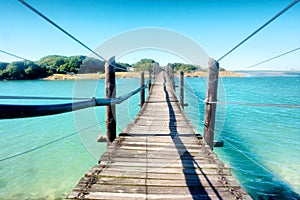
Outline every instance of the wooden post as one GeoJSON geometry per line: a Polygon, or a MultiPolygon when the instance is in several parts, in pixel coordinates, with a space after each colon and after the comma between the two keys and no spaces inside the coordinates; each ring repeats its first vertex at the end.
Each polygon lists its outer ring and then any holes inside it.
{"type": "MultiPolygon", "coordinates": [[[[169,71],[168,69],[169,73],[169,79],[171,80],[171,65],[169,65],[169,71]]],[[[172,84],[172,81],[170,81],[171,82],[172,84]]]]}
{"type": "Polygon", "coordinates": [[[171,82],[173,90],[174,92],[175,90],[175,85],[174,72],[174,65],[171,65],[171,82]]]}
{"type": "Polygon", "coordinates": [[[140,86],[142,89],[140,91],[140,106],[142,109],[143,104],[144,106],[145,99],[145,95],[144,80],[144,72],[141,72],[140,82],[140,86]]]}
{"type": "Polygon", "coordinates": [[[151,87],[152,83],[151,82],[152,77],[151,73],[151,69],[149,69],[149,75],[148,88],[148,94],[149,94],[151,87]]]}
{"type": "Polygon", "coordinates": [[[168,78],[170,78],[169,73],[169,63],[166,68],[166,73],[168,78]]]}
{"type": "Polygon", "coordinates": [[[179,85],[180,93],[180,104],[183,110],[184,108],[184,72],[182,71],[180,71],[180,87],[179,85]]]}
{"type": "MultiPolygon", "coordinates": [[[[110,61],[105,62],[105,84],[106,94],[106,98],[110,99],[111,98],[116,98],[116,94],[115,75],[115,69],[113,65],[115,64],[115,57],[113,57],[108,60],[110,61]]],[[[110,143],[116,138],[116,105],[109,105],[107,106],[106,107],[106,132],[107,142],[110,143]]]]}
{"type": "Polygon", "coordinates": [[[153,63],[153,83],[156,77],[156,65],[157,64],[153,63]]]}
{"type": "Polygon", "coordinates": [[[213,59],[209,59],[208,78],[207,85],[206,104],[205,108],[204,127],[204,138],[206,142],[210,147],[212,149],[213,149],[214,141],[214,129],[215,125],[216,107],[217,96],[218,82],[219,67],[219,63],[213,59]]]}

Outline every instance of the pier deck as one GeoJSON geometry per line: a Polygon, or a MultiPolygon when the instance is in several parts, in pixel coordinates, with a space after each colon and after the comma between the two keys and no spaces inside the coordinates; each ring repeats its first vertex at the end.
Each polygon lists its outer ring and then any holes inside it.
{"type": "Polygon", "coordinates": [[[202,139],[184,113],[175,95],[167,78],[161,72],[156,78],[149,95],[143,107],[137,116],[108,147],[106,152],[100,158],[99,163],[86,173],[68,196],[69,199],[162,199],[251,199],[251,197],[243,190],[232,176],[229,167],[225,165],[221,162],[210,148],[202,139]]]}

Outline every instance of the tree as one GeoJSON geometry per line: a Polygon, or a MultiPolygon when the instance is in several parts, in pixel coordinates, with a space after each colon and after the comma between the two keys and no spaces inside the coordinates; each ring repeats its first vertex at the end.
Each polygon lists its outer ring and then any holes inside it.
{"type": "Polygon", "coordinates": [[[160,65],[152,59],[149,59],[145,58],[143,59],[142,59],[138,62],[132,65],[133,68],[134,66],[136,72],[137,71],[149,71],[147,70],[152,69],[154,64],[157,63],[155,64],[160,65]]]}
{"type": "Polygon", "coordinates": [[[48,73],[54,73],[59,72],[59,69],[61,65],[65,64],[67,57],[65,56],[54,55],[51,55],[44,57],[40,59],[40,60],[36,62],[36,64],[47,69],[48,73]]]}
{"type": "Polygon", "coordinates": [[[45,67],[42,67],[31,61],[28,61],[24,60],[26,61],[21,61],[13,62],[7,65],[5,69],[1,70],[0,71],[0,80],[5,80],[3,79],[12,80],[20,80],[33,79],[42,78],[50,75],[45,67]]]}
{"type": "Polygon", "coordinates": [[[0,70],[0,80],[4,80],[8,79],[8,72],[5,70],[0,70]]]}
{"type": "Polygon", "coordinates": [[[18,62],[13,62],[9,64],[6,68],[6,70],[8,73],[8,75],[9,79],[16,80],[21,80],[25,78],[25,71],[24,71],[26,67],[24,61],[16,61],[18,62]]]}
{"type": "Polygon", "coordinates": [[[104,73],[105,69],[104,66],[104,62],[99,60],[95,58],[90,57],[86,57],[82,62],[80,69],[78,72],[79,73],[104,73]]]}
{"type": "MultiPolygon", "coordinates": [[[[105,70],[104,66],[104,62],[94,58],[83,56],[70,56],[70,57],[55,55],[51,55],[42,58],[35,62],[30,61],[26,60],[9,63],[0,62],[0,80],[18,80],[35,79],[42,78],[46,77],[55,73],[64,73],[62,74],[71,73],[75,73],[73,74],[82,73],[103,73],[105,70]]],[[[127,71],[127,68],[131,66],[126,63],[116,63],[116,71],[127,71]]],[[[142,63],[155,62],[149,59],[147,60],[141,60],[144,62],[142,63]]]]}
{"type": "Polygon", "coordinates": [[[219,71],[226,71],[226,69],[221,67],[220,66],[219,71]]]}
{"type": "Polygon", "coordinates": [[[175,63],[171,64],[173,65],[175,70],[178,71],[185,71],[183,72],[193,71],[197,70],[197,67],[193,65],[189,64],[179,63],[175,63]]]}
{"type": "Polygon", "coordinates": [[[59,67],[64,69],[64,71],[71,73],[75,73],[75,74],[79,71],[83,61],[86,57],[84,56],[72,56],[70,57],[65,59],[65,63],[59,67]]]}
{"type": "Polygon", "coordinates": [[[9,63],[4,62],[0,62],[0,70],[5,70],[9,63]]]}

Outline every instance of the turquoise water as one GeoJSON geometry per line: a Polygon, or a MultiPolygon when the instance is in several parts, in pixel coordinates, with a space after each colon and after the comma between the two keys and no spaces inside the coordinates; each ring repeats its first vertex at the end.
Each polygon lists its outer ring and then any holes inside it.
{"type": "MultiPolygon", "coordinates": [[[[225,143],[223,148],[215,148],[215,151],[222,160],[230,165],[234,175],[242,185],[251,195],[254,199],[300,199],[300,161],[299,157],[300,153],[300,108],[264,107],[238,105],[234,104],[218,104],[217,109],[216,129],[217,139],[221,140],[225,143]]],[[[256,73],[250,73],[249,77],[224,78],[220,81],[219,88],[219,95],[218,100],[221,102],[236,102],[270,104],[295,104],[299,105],[300,99],[300,73],[281,73],[276,75],[256,73]]],[[[186,81],[189,88],[186,94],[195,93],[197,97],[199,109],[203,117],[204,106],[202,102],[205,97],[205,92],[198,89],[205,87],[206,79],[196,78],[187,78],[186,81]]],[[[195,120],[195,116],[200,115],[190,108],[186,108],[187,113],[198,128],[201,133],[203,120],[195,120]]],[[[187,99],[192,106],[197,104],[195,98],[187,99]]]]}
{"type": "MultiPolygon", "coordinates": [[[[96,142],[97,137],[104,134],[105,107],[97,108],[50,116],[22,119],[0,120],[0,175],[0,199],[59,199],[65,196],[88,169],[97,163],[97,160],[106,147],[96,142]],[[17,157],[8,158],[23,152],[28,152],[17,157]]],[[[217,113],[216,136],[217,140],[223,140],[225,144],[223,148],[215,148],[215,151],[221,159],[232,167],[233,174],[248,192],[256,199],[299,199],[300,187],[300,162],[298,158],[300,154],[300,108],[260,107],[225,104],[219,104],[217,113]]],[[[219,102],[236,102],[282,104],[300,104],[300,75],[287,76],[286,75],[263,77],[253,76],[238,78],[224,78],[220,80],[219,89],[219,102]]],[[[0,82],[0,95],[55,96],[103,97],[104,91],[103,80],[91,81],[82,80],[82,81],[10,81],[0,82]]],[[[184,109],[201,134],[202,132],[205,90],[205,79],[199,78],[186,78],[186,102],[190,105],[184,109]]],[[[123,129],[139,110],[139,95],[118,106],[117,111],[118,130],[123,129]]],[[[118,95],[124,94],[137,87],[139,83],[139,79],[118,79],[118,95]]],[[[50,103],[47,101],[27,101],[23,104],[39,104],[50,103]]],[[[20,103],[20,100],[1,100],[0,103],[20,103]]],[[[57,103],[62,101],[52,102],[57,103]]]]}
{"type": "MultiPolygon", "coordinates": [[[[96,164],[102,152],[106,149],[106,145],[95,142],[99,135],[104,135],[105,119],[105,107],[98,107],[94,109],[87,109],[71,113],[66,113],[57,115],[31,118],[3,120],[0,120],[0,136],[1,140],[0,147],[0,188],[0,199],[60,199],[64,198],[86,171],[96,164]],[[26,152],[32,149],[36,150],[14,158],[3,160],[19,153],[26,152]],[[52,140],[54,143],[49,144],[52,140]]],[[[52,96],[59,97],[70,97],[74,96],[89,97],[94,96],[103,97],[104,93],[104,85],[103,80],[85,80],[81,81],[8,81],[0,82],[0,95],[52,96]]],[[[138,104],[139,96],[138,95],[125,102],[120,106],[117,106],[117,116],[123,116],[117,119],[119,131],[124,128],[133,118],[139,110],[138,104]]],[[[117,79],[118,86],[117,95],[124,94],[136,88],[139,83],[139,79],[117,79]]],[[[23,104],[36,104],[65,103],[68,101],[22,100],[1,100],[0,103],[23,104]]]]}

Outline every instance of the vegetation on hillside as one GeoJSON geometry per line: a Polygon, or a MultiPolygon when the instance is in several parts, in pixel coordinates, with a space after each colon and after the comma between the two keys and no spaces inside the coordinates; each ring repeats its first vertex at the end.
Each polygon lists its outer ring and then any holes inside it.
{"type": "MultiPolygon", "coordinates": [[[[181,63],[174,63],[170,64],[173,65],[176,72],[177,71],[191,72],[198,71],[207,71],[207,69],[201,67],[201,66],[189,64],[181,63]]],[[[222,68],[220,68],[219,71],[226,71],[226,69],[222,68]]]]}
{"type": "MultiPolygon", "coordinates": [[[[8,63],[0,62],[0,80],[30,80],[42,78],[55,74],[66,74],[89,73],[104,73],[104,62],[94,58],[83,56],[70,56],[70,57],[55,55],[51,55],[42,58],[35,62],[29,61],[27,60],[8,63]]],[[[116,71],[127,71],[128,64],[116,63],[116,71]]]]}
{"type": "MultiPolygon", "coordinates": [[[[42,78],[55,74],[65,74],[104,73],[105,69],[104,65],[105,63],[95,58],[83,56],[69,56],[71,57],[56,55],[51,55],[42,58],[35,62],[30,61],[26,60],[13,62],[10,63],[0,62],[0,80],[30,80],[42,78]]],[[[153,70],[155,66],[160,66],[155,60],[145,58],[131,65],[126,63],[115,63],[115,71],[117,72],[130,70],[131,71],[144,71],[153,70]]],[[[173,63],[175,71],[193,72],[194,71],[206,71],[199,66],[189,64],[179,63],[173,63]]],[[[220,67],[220,71],[224,71],[226,70],[220,67]]]]}
{"type": "Polygon", "coordinates": [[[13,62],[8,64],[4,63],[0,63],[1,68],[0,69],[0,80],[5,80],[3,79],[12,80],[20,80],[35,79],[43,77],[45,77],[51,74],[50,72],[49,74],[49,68],[42,66],[37,65],[35,62],[29,61],[16,61],[18,62],[13,62]]]}
{"type": "Polygon", "coordinates": [[[159,63],[158,64],[155,60],[151,59],[143,58],[145,59],[142,59],[136,63],[131,66],[134,68],[134,71],[148,71],[149,69],[153,69],[153,68],[156,64],[158,67],[159,63]]]}
{"type": "MultiPolygon", "coordinates": [[[[194,71],[198,69],[197,66],[192,65],[190,64],[178,63],[174,63],[172,64],[174,67],[175,71],[180,71],[189,72],[194,71]]],[[[200,69],[202,69],[201,67],[200,69]]]]}

